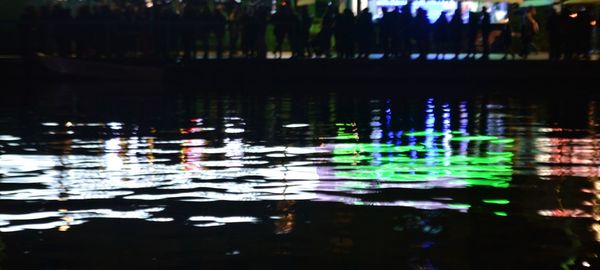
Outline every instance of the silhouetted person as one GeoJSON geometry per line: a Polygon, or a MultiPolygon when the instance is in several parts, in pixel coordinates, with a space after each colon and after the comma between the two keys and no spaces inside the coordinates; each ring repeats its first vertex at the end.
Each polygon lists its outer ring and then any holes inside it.
{"type": "Polygon", "coordinates": [[[391,52],[391,40],[394,28],[394,16],[386,7],[382,7],[382,12],[383,14],[379,22],[379,40],[380,46],[383,51],[383,58],[388,58],[391,52]]]}
{"type": "Polygon", "coordinates": [[[520,55],[523,59],[527,59],[527,58],[531,51],[532,47],[533,38],[534,34],[539,31],[539,26],[537,22],[534,17],[536,14],[536,9],[532,7],[529,7],[523,18],[521,22],[521,32],[522,50],[520,55]]]}
{"type": "Polygon", "coordinates": [[[133,23],[134,17],[130,9],[118,8],[120,9],[115,10],[115,16],[116,20],[114,25],[115,29],[114,41],[114,45],[116,52],[117,58],[124,58],[131,49],[131,42],[130,36],[132,35],[131,31],[132,31],[131,27],[133,23]]]}
{"type": "Polygon", "coordinates": [[[335,7],[332,5],[330,5],[324,15],[321,24],[321,29],[313,41],[316,55],[325,55],[326,57],[330,57],[331,42],[331,38],[333,34],[333,30],[335,19],[335,7]]]}
{"type": "Polygon", "coordinates": [[[223,40],[225,32],[226,22],[227,22],[225,17],[219,9],[215,8],[212,13],[210,20],[211,30],[214,34],[216,46],[216,56],[219,60],[223,55],[223,40]]]}
{"type": "Polygon", "coordinates": [[[391,21],[390,36],[391,41],[390,44],[390,51],[391,55],[395,57],[399,56],[399,55],[401,48],[401,41],[402,43],[401,34],[399,28],[401,17],[400,9],[396,6],[393,10],[392,12],[389,12],[390,20],[391,21]]]}
{"type": "Polygon", "coordinates": [[[53,23],[53,32],[54,38],[56,42],[59,56],[66,57],[71,53],[71,36],[72,18],[68,9],[59,4],[55,5],[53,10],[51,16],[53,23]]]}
{"type": "Polygon", "coordinates": [[[411,41],[413,33],[412,34],[413,22],[413,18],[409,4],[408,4],[401,7],[401,12],[398,19],[397,30],[399,35],[400,41],[400,47],[399,51],[400,55],[403,59],[409,59],[412,52],[412,43],[411,41]]]}
{"type": "Polygon", "coordinates": [[[449,23],[447,17],[447,12],[444,10],[434,24],[434,42],[436,49],[438,59],[441,55],[442,60],[445,52],[446,53],[449,47],[447,46],[449,38],[448,39],[449,31],[449,23]]]}
{"type": "Polygon", "coordinates": [[[291,26],[289,36],[290,46],[292,54],[290,58],[304,58],[304,45],[301,39],[301,33],[303,28],[302,23],[302,19],[300,15],[292,12],[291,21],[291,26]]]}
{"type": "Polygon", "coordinates": [[[152,10],[143,6],[138,9],[136,22],[137,26],[137,30],[140,34],[137,39],[138,47],[139,50],[144,57],[149,57],[153,52],[153,45],[152,41],[153,35],[153,31],[152,10]]]}
{"type": "Polygon", "coordinates": [[[182,30],[183,34],[182,39],[184,51],[184,59],[189,60],[195,59],[197,51],[196,42],[196,25],[198,18],[196,10],[192,3],[187,3],[183,10],[182,19],[182,30]]]}
{"type": "Polygon", "coordinates": [[[486,6],[482,7],[481,16],[481,30],[482,40],[483,54],[481,59],[484,60],[489,60],[490,48],[489,38],[491,30],[491,21],[490,14],[487,10],[486,6]]]}
{"type": "Polygon", "coordinates": [[[234,57],[237,53],[237,44],[239,39],[240,39],[243,27],[241,24],[241,22],[243,15],[242,10],[239,4],[235,3],[233,9],[230,13],[228,17],[229,42],[229,52],[230,58],[234,57]]]}
{"type": "Polygon", "coordinates": [[[418,60],[427,60],[427,55],[429,51],[430,39],[430,24],[429,20],[427,16],[427,11],[421,8],[418,8],[414,19],[415,21],[415,37],[419,51],[419,55],[418,60]]]}
{"type": "Polygon", "coordinates": [[[38,36],[39,44],[39,51],[45,54],[50,54],[52,50],[51,46],[50,37],[51,28],[50,22],[51,18],[50,9],[48,5],[43,5],[40,7],[39,14],[40,21],[39,28],[39,38],[38,36]]]}
{"type": "Polygon", "coordinates": [[[479,16],[477,16],[477,13],[473,12],[469,12],[468,26],[467,41],[468,42],[467,59],[472,59],[474,58],[476,54],[476,50],[479,24],[479,16]]]}
{"type": "Polygon", "coordinates": [[[242,22],[242,40],[241,45],[243,53],[245,57],[256,57],[256,32],[257,26],[256,17],[252,9],[247,9],[243,11],[242,22]]]}
{"type": "Polygon", "coordinates": [[[357,19],[357,32],[358,54],[358,58],[368,58],[371,52],[372,45],[374,32],[374,28],[372,20],[372,15],[367,8],[362,10],[357,19]]]}
{"type": "Polygon", "coordinates": [[[266,32],[269,9],[266,7],[262,7],[257,10],[256,15],[257,28],[256,29],[256,53],[258,58],[263,58],[263,59],[267,57],[266,32]]]}
{"type": "Polygon", "coordinates": [[[35,49],[36,29],[38,22],[38,16],[36,11],[33,6],[27,6],[21,16],[20,15],[19,22],[20,48],[22,57],[27,58],[31,57],[35,53],[35,49]]]}
{"type": "Polygon", "coordinates": [[[456,9],[454,13],[450,22],[450,35],[454,57],[453,59],[458,59],[460,53],[462,48],[463,38],[463,34],[462,29],[463,27],[462,14],[460,9],[456,9]]]}
{"type": "Polygon", "coordinates": [[[577,43],[577,22],[576,17],[574,18],[571,16],[577,13],[570,9],[568,9],[564,12],[562,12],[562,15],[565,32],[565,36],[564,43],[565,41],[564,56],[564,60],[573,60],[574,54],[576,53],[577,43]]]}
{"type": "Polygon", "coordinates": [[[350,9],[345,9],[343,13],[339,15],[336,21],[335,29],[336,35],[336,44],[338,45],[338,49],[337,53],[339,58],[353,58],[354,52],[354,39],[355,19],[353,14],[350,9]]]}
{"type": "Polygon", "coordinates": [[[282,49],[283,43],[286,37],[288,38],[288,42],[289,44],[291,30],[293,29],[294,25],[294,15],[289,4],[285,1],[282,1],[276,12],[272,15],[271,20],[272,25],[273,23],[273,31],[275,38],[275,43],[276,41],[274,52],[275,57],[279,52],[279,58],[283,57],[282,56],[282,49]]]}
{"type": "Polygon", "coordinates": [[[86,57],[90,55],[94,40],[93,39],[94,37],[93,32],[90,31],[94,19],[89,6],[85,5],[79,8],[77,13],[75,29],[76,37],[76,42],[77,56],[81,58],[86,57]]]}
{"type": "Polygon", "coordinates": [[[501,59],[506,60],[509,54],[510,54],[513,60],[514,60],[515,56],[515,54],[512,49],[512,27],[509,21],[507,23],[503,25],[501,34],[501,38],[503,49],[504,57],[501,59]]]}
{"type": "Polygon", "coordinates": [[[577,29],[577,39],[578,43],[577,50],[578,57],[582,59],[589,59],[589,54],[591,47],[591,39],[592,27],[591,23],[592,19],[588,11],[584,9],[579,12],[576,19],[577,29]]]}
{"type": "Polygon", "coordinates": [[[561,43],[562,38],[561,31],[561,19],[562,21],[561,15],[556,9],[552,9],[551,13],[547,20],[546,28],[547,32],[549,48],[549,60],[558,61],[561,57],[561,50],[562,52],[561,43]]]}
{"type": "Polygon", "coordinates": [[[202,43],[202,59],[208,59],[209,55],[210,47],[209,39],[210,37],[210,33],[213,29],[211,24],[213,20],[213,16],[207,4],[202,4],[199,12],[197,18],[198,23],[197,24],[196,35],[197,39],[202,43]]]}
{"type": "Polygon", "coordinates": [[[310,54],[309,45],[310,33],[310,29],[312,25],[313,20],[308,11],[308,7],[300,7],[300,13],[299,17],[300,25],[298,36],[299,43],[299,47],[301,51],[300,57],[305,57],[306,53],[310,54]]]}

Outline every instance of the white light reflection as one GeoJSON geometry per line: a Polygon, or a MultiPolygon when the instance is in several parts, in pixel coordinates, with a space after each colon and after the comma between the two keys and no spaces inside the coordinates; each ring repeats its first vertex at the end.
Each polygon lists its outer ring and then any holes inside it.
{"type": "Polygon", "coordinates": [[[70,211],[65,209],[60,209],[54,212],[46,212],[22,214],[6,214],[0,215],[0,232],[13,232],[31,229],[32,230],[41,230],[57,228],[61,231],[66,231],[71,226],[83,224],[90,219],[97,218],[124,219],[149,219],[156,213],[163,211],[163,207],[155,207],[153,208],[141,209],[129,211],[116,211],[108,209],[74,210],[70,211]],[[30,221],[34,223],[24,224],[9,225],[14,221],[30,221]],[[59,220],[43,223],[34,222],[50,218],[59,220]]]}
{"type": "Polygon", "coordinates": [[[309,127],[309,124],[299,123],[297,124],[291,124],[285,125],[282,127],[289,128],[298,128],[309,127]]]}
{"type": "Polygon", "coordinates": [[[0,141],[16,141],[21,140],[21,138],[10,135],[0,135],[0,141]]]}

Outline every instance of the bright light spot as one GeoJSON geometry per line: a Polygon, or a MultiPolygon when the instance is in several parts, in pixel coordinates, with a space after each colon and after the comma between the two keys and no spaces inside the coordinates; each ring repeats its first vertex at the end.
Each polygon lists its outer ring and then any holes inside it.
{"type": "Polygon", "coordinates": [[[173,218],[150,218],[148,219],[147,220],[147,221],[158,222],[170,222],[174,220],[173,218]]]}
{"type": "Polygon", "coordinates": [[[69,121],[70,122],[66,122],[65,127],[72,127],[73,125],[73,123],[69,121]]]}
{"type": "Polygon", "coordinates": [[[588,261],[583,261],[582,264],[582,266],[587,267],[591,267],[590,263],[586,262],[588,261]]]}
{"type": "Polygon", "coordinates": [[[572,18],[577,18],[578,14],[577,13],[573,13],[568,16],[572,18]]]}
{"type": "Polygon", "coordinates": [[[226,128],[225,131],[225,133],[232,134],[242,133],[246,130],[242,128],[226,128]]]}
{"type": "Polygon", "coordinates": [[[223,217],[205,216],[193,216],[188,219],[191,221],[207,222],[224,223],[236,223],[247,222],[254,223],[258,222],[258,219],[254,217],[242,216],[223,217]]]}
{"type": "Polygon", "coordinates": [[[21,138],[9,135],[0,135],[0,141],[14,141],[21,140],[21,138]]]}
{"type": "Polygon", "coordinates": [[[591,27],[592,26],[596,26],[597,23],[596,20],[594,20],[590,22],[591,27]]]}
{"type": "Polygon", "coordinates": [[[59,227],[58,230],[62,232],[68,231],[67,230],[71,227],[68,225],[63,225],[59,227]]]}
{"type": "Polygon", "coordinates": [[[122,123],[114,122],[109,122],[111,123],[107,123],[107,124],[110,128],[114,130],[118,130],[122,129],[122,125],[123,125],[122,123]]]}
{"type": "Polygon", "coordinates": [[[284,125],[284,127],[289,128],[296,128],[307,127],[310,125],[306,124],[298,123],[300,124],[292,124],[284,125]]]}
{"type": "Polygon", "coordinates": [[[496,215],[499,216],[508,216],[508,214],[506,212],[498,211],[493,213],[496,215]]]}

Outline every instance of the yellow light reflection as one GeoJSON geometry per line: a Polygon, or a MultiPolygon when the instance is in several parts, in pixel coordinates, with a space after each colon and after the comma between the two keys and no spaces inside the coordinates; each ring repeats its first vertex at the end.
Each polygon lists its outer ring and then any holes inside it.
{"type": "Polygon", "coordinates": [[[598,242],[600,242],[600,224],[596,223],[593,223],[591,227],[592,231],[594,231],[595,235],[595,240],[598,242]]]}

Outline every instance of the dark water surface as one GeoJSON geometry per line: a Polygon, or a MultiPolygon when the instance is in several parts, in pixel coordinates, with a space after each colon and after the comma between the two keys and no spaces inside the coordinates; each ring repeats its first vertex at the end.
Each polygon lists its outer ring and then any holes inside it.
{"type": "Polygon", "coordinates": [[[599,104],[595,97],[546,98],[486,96],[448,97],[422,95],[410,97],[399,95],[355,96],[343,92],[314,95],[295,94],[245,95],[217,91],[193,94],[143,94],[143,90],[106,95],[89,91],[85,86],[62,86],[31,94],[25,93],[0,101],[0,266],[4,269],[91,269],[316,268],[375,269],[390,265],[397,269],[593,269],[600,266],[600,171],[599,104]]]}

